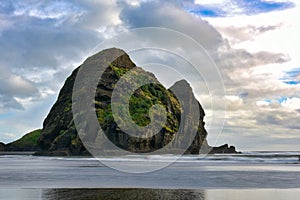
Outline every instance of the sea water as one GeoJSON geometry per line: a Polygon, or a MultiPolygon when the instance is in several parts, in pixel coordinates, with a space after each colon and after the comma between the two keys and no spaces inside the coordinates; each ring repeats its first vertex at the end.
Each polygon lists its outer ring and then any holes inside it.
{"type": "Polygon", "coordinates": [[[299,199],[300,193],[300,163],[298,159],[299,152],[246,152],[242,154],[225,154],[209,155],[205,157],[196,155],[185,155],[167,167],[148,173],[126,173],[110,168],[103,164],[109,162],[132,169],[141,167],[145,163],[155,166],[157,163],[166,162],[174,159],[174,155],[132,156],[94,158],[56,157],[42,157],[27,155],[0,155],[0,199],[67,199],[72,196],[74,197],[69,199],[95,199],[96,195],[100,199],[118,199],[117,195],[121,193],[123,198],[132,196],[141,197],[150,195],[151,197],[160,196],[164,199],[176,199],[176,196],[186,199],[265,199],[299,199]]]}

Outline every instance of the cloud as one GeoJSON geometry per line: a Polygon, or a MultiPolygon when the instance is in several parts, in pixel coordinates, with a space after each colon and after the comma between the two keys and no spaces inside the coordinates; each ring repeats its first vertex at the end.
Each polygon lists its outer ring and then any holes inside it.
{"type": "MultiPolygon", "coordinates": [[[[89,1],[70,2],[66,1],[30,1],[32,3],[20,1],[6,1],[2,7],[7,13],[2,17],[16,26],[5,29],[2,37],[3,41],[7,41],[2,44],[2,51],[7,50],[18,50],[13,54],[3,55],[8,58],[13,56],[23,60],[23,67],[55,67],[72,58],[82,57],[81,53],[91,49],[96,46],[95,41],[101,41],[101,34],[98,35],[97,28],[108,26],[112,26],[119,22],[117,6],[114,1],[103,1],[99,2],[89,1]]],[[[20,65],[18,62],[14,65],[20,65]]]]}
{"type": "Polygon", "coordinates": [[[219,65],[223,67],[230,68],[230,70],[232,70],[236,68],[241,69],[241,68],[248,69],[259,66],[263,65],[274,64],[279,64],[288,62],[290,60],[288,56],[281,53],[275,53],[263,51],[258,52],[254,53],[250,53],[247,51],[243,49],[233,49],[229,47],[229,48],[220,51],[219,57],[215,60],[219,65]]]}
{"type": "Polygon", "coordinates": [[[23,105],[19,102],[17,101],[17,97],[21,98],[25,98],[35,96],[39,96],[39,92],[34,83],[26,79],[21,76],[14,74],[5,68],[0,66],[0,112],[11,109],[24,110],[24,109],[23,105]]]}
{"type": "Polygon", "coordinates": [[[250,25],[239,27],[235,26],[223,27],[215,27],[219,30],[218,31],[222,32],[222,36],[227,38],[231,46],[233,46],[236,44],[250,40],[252,40],[256,38],[257,36],[266,32],[275,30],[281,27],[281,24],[277,25],[261,26],[256,26],[250,25]]]}
{"type": "Polygon", "coordinates": [[[268,100],[258,100],[260,101],[256,101],[256,105],[259,106],[269,106],[270,105],[270,101],[268,100]]]}
{"type": "Polygon", "coordinates": [[[24,110],[24,108],[20,103],[16,101],[16,99],[10,96],[4,95],[1,94],[0,97],[0,113],[4,113],[8,111],[7,110],[8,108],[20,110],[24,110]]]}
{"type": "Polygon", "coordinates": [[[299,111],[300,109],[300,98],[294,97],[290,98],[287,98],[285,101],[281,102],[281,105],[286,108],[289,109],[295,110],[299,111]]]}
{"type": "Polygon", "coordinates": [[[0,78],[0,92],[3,96],[3,94],[11,96],[17,96],[21,97],[25,96],[31,96],[38,93],[38,91],[36,87],[35,87],[33,83],[19,76],[12,74],[9,75],[9,76],[2,78],[0,78]]]}
{"type": "Polygon", "coordinates": [[[2,44],[0,48],[0,51],[2,55],[2,64],[6,66],[22,67],[27,68],[39,67],[43,68],[56,68],[64,62],[70,59],[74,60],[74,58],[81,57],[83,53],[94,46],[93,42],[98,40],[95,34],[91,32],[72,27],[54,28],[55,24],[51,21],[20,16],[18,20],[22,25],[2,32],[1,38],[2,44]]]}
{"type": "Polygon", "coordinates": [[[191,37],[204,46],[204,48],[209,50],[213,49],[218,48],[223,41],[221,36],[217,30],[210,25],[205,21],[200,18],[191,15],[184,10],[177,4],[173,3],[169,1],[152,1],[148,2],[142,3],[138,6],[127,6],[123,8],[120,14],[121,19],[129,28],[148,27],[157,27],[168,28],[173,29],[185,33],[191,37]]]}
{"type": "Polygon", "coordinates": [[[0,21],[6,23],[1,23],[0,28],[0,52],[1,56],[0,61],[1,81],[0,90],[1,94],[9,96],[5,101],[12,100],[11,104],[5,103],[8,110],[10,104],[15,108],[16,97],[20,97],[25,98],[29,96],[36,96],[30,100],[34,101],[38,99],[43,100],[49,92],[59,90],[65,79],[73,69],[79,65],[93,48],[105,38],[96,29],[105,26],[114,26],[118,15],[116,3],[112,1],[109,2],[105,1],[98,2],[90,1],[78,2],[60,1],[38,1],[34,0],[27,2],[17,0],[1,2],[0,7],[1,12],[0,17],[0,21]]]}
{"type": "Polygon", "coordinates": [[[120,12],[121,8],[118,5],[117,1],[114,0],[110,1],[95,1],[89,0],[87,1],[82,1],[78,2],[78,6],[84,10],[83,14],[78,21],[78,23],[79,27],[83,27],[88,28],[94,30],[102,27],[109,26],[117,26],[121,24],[122,22],[119,17],[120,12]]]}

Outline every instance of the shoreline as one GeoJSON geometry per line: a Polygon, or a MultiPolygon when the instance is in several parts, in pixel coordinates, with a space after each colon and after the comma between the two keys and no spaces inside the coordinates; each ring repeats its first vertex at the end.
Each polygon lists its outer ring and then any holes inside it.
{"type": "Polygon", "coordinates": [[[34,155],[35,151],[2,151],[1,153],[0,151],[0,155],[34,155]]]}

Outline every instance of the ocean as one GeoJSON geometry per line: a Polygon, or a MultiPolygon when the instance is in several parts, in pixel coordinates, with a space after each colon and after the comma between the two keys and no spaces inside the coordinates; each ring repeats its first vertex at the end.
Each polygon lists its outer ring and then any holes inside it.
{"type": "Polygon", "coordinates": [[[129,173],[116,170],[105,165],[120,166],[131,171],[139,170],[144,167],[155,166],[174,160],[175,155],[132,156],[95,158],[79,157],[45,157],[26,155],[0,155],[0,199],[87,199],[203,199],[207,200],[218,199],[240,199],[271,200],[300,199],[300,162],[298,157],[300,152],[245,152],[241,154],[220,154],[203,156],[199,155],[185,155],[169,165],[159,170],[146,173],[129,173]]]}

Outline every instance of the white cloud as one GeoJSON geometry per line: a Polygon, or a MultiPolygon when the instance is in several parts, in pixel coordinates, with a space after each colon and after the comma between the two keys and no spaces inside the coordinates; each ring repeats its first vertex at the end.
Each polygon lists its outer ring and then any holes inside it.
{"type": "Polygon", "coordinates": [[[225,98],[227,100],[226,103],[226,108],[228,111],[239,110],[240,110],[241,106],[243,106],[244,103],[242,99],[238,96],[230,95],[226,95],[225,98]]]}
{"type": "Polygon", "coordinates": [[[244,25],[239,27],[234,25],[226,27],[216,27],[221,33],[222,31],[222,36],[228,40],[230,44],[234,49],[235,45],[235,44],[239,44],[246,41],[252,41],[258,37],[256,36],[258,36],[265,33],[269,31],[272,31],[281,27],[281,24],[275,24],[277,25],[261,26],[248,25],[246,26],[244,25]]]}
{"type": "Polygon", "coordinates": [[[270,102],[265,100],[259,100],[261,101],[256,101],[256,105],[259,106],[266,106],[270,105],[270,102]]]}
{"type": "Polygon", "coordinates": [[[13,73],[5,68],[0,66],[0,109],[2,113],[6,110],[13,109],[19,109],[24,110],[24,105],[16,98],[22,98],[35,97],[39,96],[39,92],[34,83],[24,78],[13,73]]]}
{"type": "Polygon", "coordinates": [[[9,28],[13,25],[13,23],[7,19],[6,18],[6,17],[0,14],[0,37],[2,33],[2,31],[3,31],[9,28]]]}
{"type": "Polygon", "coordinates": [[[290,98],[288,98],[282,102],[281,101],[281,105],[285,108],[295,110],[300,110],[300,98],[294,97],[290,98]]]}

